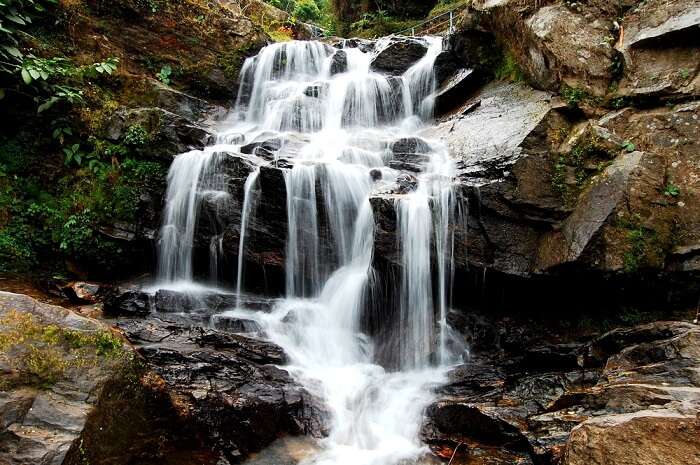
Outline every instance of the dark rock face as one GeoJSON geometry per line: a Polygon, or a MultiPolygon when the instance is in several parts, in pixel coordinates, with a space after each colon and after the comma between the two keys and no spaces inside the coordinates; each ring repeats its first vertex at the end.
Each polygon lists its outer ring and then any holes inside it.
{"type": "Polygon", "coordinates": [[[346,72],[348,67],[347,56],[346,51],[341,50],[336,51],[331,59],[330,73],[333,75],[342,73],[346,72]]]}
{"type": "Polygon", "coordinates": [[[427,53],[427,46],[425,42],[421,40],[412,38],[395,38],[373,59],[371,66],[371,70],[393,75],[401,75],[407,70],[427,53]]]}
{"type": "Polygon", "coordinates": [[[700,397],[696,388],[700,380],[689,366],[697,366],[697,361],[691,362],[700,341],[700,329],[695,325],[677,322],[661,322],[607,333],[589,343],[550,343],[540,346],[524,334],[509,344],[502,329],[495,328],[483,320],[473,319],[469,327],[479,330],[471,333],[478,347],[469,363],[452,370],[447,385],[441,388],[438,401],[429,408],[423,430],[424,438],[438,455],[449,458],[454,454],[458,463],[548,463],[575,464],[594,463],[604,456],[609,463],[647,464],[660,451],[667,452],[671,463],[681,463],[699,455],[700,447],[688,439],[700,426],[694,417],[700,409],[700,397]],[[640,449],[629,455],[622,453],[634,433],[640,434],[640,449]],[[658,443],[652,442],[654,425],[659,428],[663,437],[658,443]],[[673,427],[685,432],[675,437],[665,435],[673,427]]]}
{"type": "Polygon", "coordinates": [[[189,413],[190,420],[196,424],[196,428],[208,435],[214,447],[229,464],[252,452],[260,450],[282,434],[306,434],[318,437],[326,433],[324,424],[326,413],[315,398],[296,384],[286,372],[271,365],[285,363],[286,357],[280,348],[271,343],[236,335],[158,320],[131,321],[120,324],[129,339],[135,343],[151,368],[163,378],[172,395],[176,396],[189,413]]]}
{"type": "Polygon", "coordinates": [[[132,289],[115,288],[106,292],[104,300],[104,311],[106,315],[115,316],[145,316],[149,314],[152,308],[151,303],[151,296],[138,290],[132,289]]]}

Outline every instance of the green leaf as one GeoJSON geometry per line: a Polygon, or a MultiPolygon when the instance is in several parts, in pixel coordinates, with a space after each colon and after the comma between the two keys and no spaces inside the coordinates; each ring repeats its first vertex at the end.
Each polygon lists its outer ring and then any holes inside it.
{"type": "Polygon", "coordinates": [[[5,89],[0,88],[0,100],[4,99],[5,95],[5,89]]]}
{"type": "Polygon", "coordinates": [[[41,73],[37,70],[33,68],[29,68],[28,71],[32,78],[36,80],[40,78],[41,78],[41,73]]]}
{"type": "Polygon", "coordinates": [[[28,71],[24,68],[22,68],[21,73],[22,78],[25,84],[29,85],[32,81],[32,78],[28,71]]]}
{"type": "Polygon", "coordinates": [[[21,52],[16,47],[10,46],[3,46],[4,51],[5,50],[11,55],[17,58],[22,58],[23,56],[21,52]]]}

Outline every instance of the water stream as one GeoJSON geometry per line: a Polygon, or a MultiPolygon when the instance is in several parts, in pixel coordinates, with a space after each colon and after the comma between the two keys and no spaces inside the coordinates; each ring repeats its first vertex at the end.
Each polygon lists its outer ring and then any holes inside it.
{"type": "MultiPolygon", "coordinates": [[[[332,413],[329,436],[321,442],[319,452],[304,462],[309,464],[388,465],[422,460],[428,451],[419,439],[422,414],[432,398],[432,388],[443,380],[445,368],[460,356],[460,347],[452,344],[447,319],[452,281],[453,226],[463,215],[453,187],[454,165],[445,146],[436,141],[417,139],[421,169],[416,175],[416,189],[405,195],[394,190],[401,172],[389,166],[397,141],[412,139],[431,123],[435,87],[434,62],[442,47],[441,38],[425,38],[429,51],[401,77],[389,77],[370,71],[372,55],[387,44],[381,40],[373,53],[346,47],[347,71],[333,74],[334,48],[319,42],[291,42],[270,45],[245,63],[237,104],[214,146],[178,156],[171,169],[164,218],[159,245],[159,276],[164,286],[193,281],[194,234],[203,203],[231,202],[219,175],[218,162],[229,153],[238,153],[242,144],[276,138],[296,149],[280,151],[291,168],[283,168],[287,195],[286,298],[269,313],[234,308],[225,315],[256,320],[271,340],[283,347],[291,361],[287,368],[300,383],[324,400],[332,413]],[[392,201],[397,215],[400,278],[395,283],[399,296],[396,322],[389,317],[385,323],[396,327],[384,333],[394,338],[391,357],[397,363],[381,366],[377,352],[378,341],[362,331],[372,286],[389,276],[377,276],[373,266],[375,223],[370,197],[381,194],[392,201]]],[[[238,295],[246,291],[244,257],[256,202],[259,167],[248,177],[240,204],[241,212],[236,284],[238,295]]],[[[220,236],[210,242],[210,279],[218,280],[222,249],[220,236]]]]}

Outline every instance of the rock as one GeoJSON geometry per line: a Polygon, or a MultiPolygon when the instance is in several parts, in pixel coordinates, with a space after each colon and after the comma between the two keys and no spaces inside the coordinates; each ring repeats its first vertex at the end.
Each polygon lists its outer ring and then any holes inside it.
{"type": "MultiPolygon", "coordinates": [[[[629,108],[609,113],[597,122],[617,137],[634,145],[635,149],[662,157],[663,165],[657,165],[658,172],[655,176],[664,176],[661,197],[650,195],[645,200],[635,196],[642,205],[634,205],[636,212],[643,218],[650,218],[643,223],[663,240],[658,244],[669,253],[664,261],[668,269],[689,275],[700,270],[697,265],[697,247],[700,243],[700,209],[695,207],[700,203],[700,189],[696,181],[700,173],[698,168],[700,161],[700,101],[643,110],[629,108]],[[674,230],[672,244],[664,241],[671,226],[674,230]],[[672,192],[666,190],[673,186],[677,188],[672,192]],[[663,207],[655,206],[654,202],[660,202],[663,207]]],[[[687,285],[690,292],[696,291],[691,277],[687,285]]]]}
{"type": "Polygon", "coordinates": [[[222,331],[236,333],[257,333],[261,331],[261,328],[258,323],[252,320],[228,316],[224,314],[225,315],[216,315],[212,317],[212,323],[215,328],[222,331]]]}
{"type": "Polygon", "coordinates": [[[154,103],[156,107],[169,111],[190,121],[202,121],[211,117],[223,111],[222,108],[211,104],[205,100],[174,89],[156,80],[149,81],[155,93],[154,103]]]}
{"type": "Polygon", "coordinates": [[[431,151],[429,144],[420,138],[413,137],[411,138],[403,138],[396,141],[392,144],[392,151],[394,155],[405,154],[425,154],[431,151]]]}
{"type": "Polygon", "coordinates": [[[263,149],[268,151],[273,152],[279,151],[282,146],[282,139],[278,138],[274,138],[259,142],[255,142],[245,145],[240,148],[241,153],[246,154],[255,154],[258,149],[263,149]]]}
{"type": "Polygon", "coordinates": [[[563,465],[589,465],[593,464],[626,465],[649,465],[663,463],[671,465],[684,465],[700,461],[700,447],[697,442],[697,438],[700,434],[700,421],[697,416],[662,410],[649,410],[626,414],[606,416],[589,420],[574,429],[567,443],[563,461],[563,465]]]}
{"type": "Polygon", "coordinates": [[[423,40],[412,38],[392,38],[386,46],[376,55],[371,64],[372,71],[380,72],[396,76],[402,75],[407,70],[427,53],[427,45],[423,40]]]}
{"type": "Polygon", "coordinates": [[[347,54],[344,50],[339,50],[334,53],[331,59],[330,70],[331,75],[340,74],[346,72],[348,68],[347,54]]]}
{"type": "Polygon", "coordinates": [[[73,301],[79,303],[97,303],[101,289],[100,285],[96,283],[82,282],[71,282],[61,290],[73,301]]]}
{"type": "Polygon", "coordinates": [[[433,452],[444,458],[466,463],[555,463],[569,464],[610,463],[638,464],[655,463],[667,454],[674,463],[692,463],[700,448],[689,439],[697,435],[700,400],[698,365],[700,358],[700,326],[682,322],[657,322],[630,328],[615,329],[588,342],[562,342],[556,331],[529,325],[513,328],[516,323],[507,317],[501,321],[490,315],[479,316],[463,315],[463,327],[472,328],[474,344],[469,363],[454,368],[448,373],[448,382],[437,391],[437,400],[427,410],[421,434],[433,452]],[[623,451],[635,443],[635,453],[625,455],[623,451]]]}
{"type": "Polygon", "coordinates": [[[113,142],[123,141],[131,128],[141,128],[146,139],[144,147],[140,147],[148,157],[170,160],[176,155],[190,150],[203,148],[213,136],[210,131],[180,116],[160,108],[150,107],[152,108],[139,108],[117,111],[106,124],[106,137],[113,142]]]}
{"type": "MultiPolygon", "coordinates": [[[[639,204],[641,197],[643,204],[653,203],[663,189],[663,161],[658,157],[640,152],[631,152],[617,158],[597,177],[593,180],[591,185],[578,201],[576,209],[563,223],[561,228],[545,237],[537,267],[544,269],[584,260],[590,268],[600,267],[607,270],[618,271],[630,266],[627,245],[629,240],[627,231],[617,225],[630,215],[630,205],[639,204]],[[604,241],[601,245],[595,241],[604,241]],[[599,253],[593,252],[594,247],[599,253]]],[[[627,230],[641,226],[630,225],[627,230]]],[[[648,260],[660,260],[656,256],[648,260]]],[[[658,214],[664,215],[662,209],[658,214]]]]}
{"type": "Polygon", "coordinates": [[[588,17],[573,11],[562,4],[544,6],[511,0],[495,2],[480,0],[472,4],[480,19],[477,26],[493,33],[496,37],[514,57],[520,67],[532,84],[539,89],[557,91],[563,85],[582,90],[591,95],[604,96],[612,79],[612,67],[615,54],[609,32],[613,26],[614,15],[596,17],[592,12],[588,17]]]}
{"type": "Polygon", "coordinates": [[[293,381],[287,372],[271,365],[284,363],[286,357],[280,348],[271,343],[218,331],[153,319],[149,321],[135,320],[119,324],[134,343],[150,367],[162,376],[168,388],[180,401],[188,413],[189,422],[213,440],[213,447],[229,460],[235,456],[243,457],[264,447],[283,434],[305,434],[318,437],[326,433],[325,420],[327,415],[319,401],[293,381]]]}
{"type": "Polygon", "coordinates": [[[478,87],[482,83],[483,79],[477,72],[471,69],[462,69],[458,71],[440,87],[435,98],[435,115],[442,116],[457,107],[469,97],[478,87]]]}
{"type": "Polygon", "coordinates": [[[697,52],[699,46],[698,31],[700,27],[700,4],[696,1],[675,0],[670,2],[654,1],[646,2],[629,11],[622,20],[623,28],[616,49],[621,52],[624,59],[623,76],[616,91],[618,95],[634,97],[652,96],[657,97],[672,97],[676,98],[700,95],[700,58],[697,52]]]}
{"type": "Polygon", "coordinates": [[[61,307],[45,304],[23,295],[0,292],[0,336],[4,342],[0,352],[0,364],[3,374],[3,385],[0,400],[0,462],[9,465],[50,465],[61,464],[71,448],[78,443],[88,417],[94,409],[100,390],[122,369],[123,359],[116,353],[122,348],[102,349],[110,353],[101,353],[89,337],[98,334],[111,334],[109,328],[95,320],[83,317],[61,307]],[[84,341],[81,351],[63,342],[62,337],[68,335],[81,335],[84,341]],[[57,340],[37,337],[35,333],[56,335],[57,340]]]}
{"type": "Polygon", "coordinates": [[[152,311],[151,295],[136,289],[128,288],[117,288],[108,290],[104,298],[104,311],[106,315],[115,316],[146,316],[152,311]]]}

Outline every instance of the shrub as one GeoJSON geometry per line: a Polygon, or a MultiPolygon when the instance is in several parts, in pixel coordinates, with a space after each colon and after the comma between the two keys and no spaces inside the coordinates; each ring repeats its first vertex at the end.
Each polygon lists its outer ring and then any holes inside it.
{"type": "Polygon", "coordinates": [[[318,6],[314,0],[298,0],[294,9],[294,16],[303,21],[311,22],[319,20],[321,17],[321,12],[318,6]]]}

